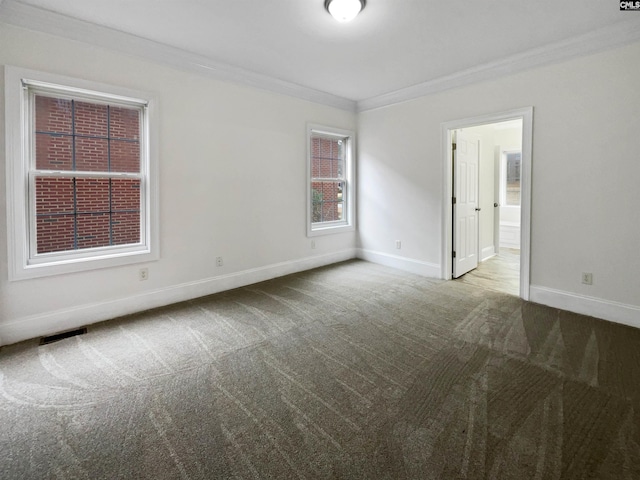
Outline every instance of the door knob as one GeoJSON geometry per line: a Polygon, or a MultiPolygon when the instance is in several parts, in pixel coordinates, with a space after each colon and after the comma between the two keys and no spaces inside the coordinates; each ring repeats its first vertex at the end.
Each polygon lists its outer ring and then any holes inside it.
{"type": "Polygon", "coordinates": [[[481,211],[481,208],[477,207],[476,206],[475,211],[481,211]]]}

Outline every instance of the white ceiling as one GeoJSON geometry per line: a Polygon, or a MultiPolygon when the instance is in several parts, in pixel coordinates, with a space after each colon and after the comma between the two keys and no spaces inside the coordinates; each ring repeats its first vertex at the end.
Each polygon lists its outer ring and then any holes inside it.
{"type": "Polygon", "coordinates": [[[636,12],[620,12],[616,1],[584,0],[576,3],[553,0],[368,0],[366,7],[354,21],[344,24],[336,22],[324,9],[324,0],[7,0],[4,5],[35,7],[113,29],[176,48],[209,60],[217,65],[222,64],[357,102],[433,81],[532,52],[549,50],[572,39],[575,44],[599,31],[603,39],[617,31],[629,31],[629,24],[640,30],[640,14],[636,12]]]}

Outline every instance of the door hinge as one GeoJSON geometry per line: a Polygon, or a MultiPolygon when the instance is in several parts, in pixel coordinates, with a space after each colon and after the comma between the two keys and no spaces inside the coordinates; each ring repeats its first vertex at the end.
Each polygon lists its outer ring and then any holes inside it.
{"type": "Polygon", "coordinates": [[[454,251],[452,251],[452,258],[456,258],[456,252],[454,251]]]}
{"type": "Polygon", "coordinates": [[[452,149],[455,151],[457,148],[457,144],[455,143],[452,144],[452,149]]]}
{"type": "Polygon", "coordinates": [[[452,204],[453,204],[455,205],[457,201],[456,197],[452,197],[452,204]]]}

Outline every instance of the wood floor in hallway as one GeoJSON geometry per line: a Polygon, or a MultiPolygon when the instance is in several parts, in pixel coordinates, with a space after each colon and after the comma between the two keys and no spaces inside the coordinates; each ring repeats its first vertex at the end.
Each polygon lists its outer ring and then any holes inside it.
{"type": "Polygon", "coordinates": [[[520,250],[507,248],[502,248],[498,254],[480,263],[477,268],[469,272],[456,280],[462,282],[518,296],[519,294],[519,288],[520,250]]]}

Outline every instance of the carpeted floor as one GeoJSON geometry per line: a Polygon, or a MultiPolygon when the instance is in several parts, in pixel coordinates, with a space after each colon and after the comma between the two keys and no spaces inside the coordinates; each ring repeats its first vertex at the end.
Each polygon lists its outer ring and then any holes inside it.
{"type": "Polygon", "coordinates": [[[640,330],[524,302],[515,296],[461,282],[432,280],[361,261],[351,261],[96,325],[86,334],[39,347],[36,340],[0,349],[0,479],[392,479],[640,479],[640,330]]]}

